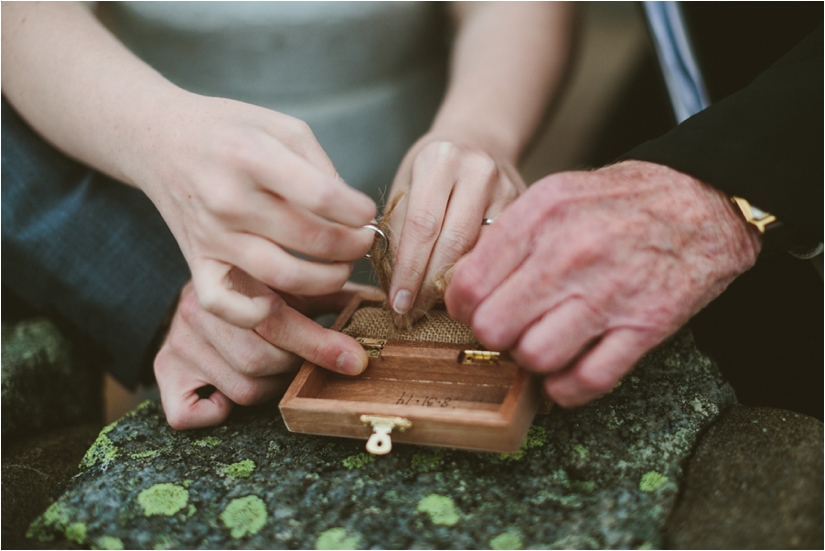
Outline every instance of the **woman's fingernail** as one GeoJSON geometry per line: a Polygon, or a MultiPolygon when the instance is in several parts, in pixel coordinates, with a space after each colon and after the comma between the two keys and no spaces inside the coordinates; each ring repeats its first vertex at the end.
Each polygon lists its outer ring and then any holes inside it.
{"type": "Polygon", "coordinates": [[[356,355],[350,352],[343,352],[338,358],[336,362],[336,368],[339,372],[350,375],[359,375],[365,368],[365,366],[360,358],[356,355]]]}
{"type": "Polygon", "coordinates": [[[392,305],[393,309],[397,314],[402,315],[406,314],[409,311],[412,304],[412,296],[410,292],[406,290],[399,290],[396,294],[392,305]]]}

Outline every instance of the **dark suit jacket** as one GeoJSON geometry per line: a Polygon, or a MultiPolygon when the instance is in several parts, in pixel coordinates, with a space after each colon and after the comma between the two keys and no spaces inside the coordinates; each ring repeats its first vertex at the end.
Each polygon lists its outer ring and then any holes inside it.
{"type": "MultiPolygon", "coordinates": [[[[751,3],[683,3],[688,26],[713,105],[675,128],[667,120],[665,87],[657,89],[653,63],[640,73],[654,77],[637,79],[614,116],[595,162],[614,160],[618,154],[617,143],[630,150],[622,156],[666,165],[695,177],[727,193],[739,195],[799,230],[803,242],[823,241],[823,5],[819,3],[751,3]]],[[[822,418],[823,283],[810,264],[783,253],[761,256],[756,267],[739,277],[724,293],[690,321],[698,346],[717,361],[743,404],[784,408],[822,418]]]]}
{"type": "Polygon", "coordinates": [[[797,226],[821,242],[823,231],[823,101],[823,32],[821,27],[810,35],[746,87],[714,104],[681,124],[665,135],[636,147],[622,157],[653,162],[669,166],[733,195],[745,197],[753,204],[776,215],[781,221],[797,226]]]}

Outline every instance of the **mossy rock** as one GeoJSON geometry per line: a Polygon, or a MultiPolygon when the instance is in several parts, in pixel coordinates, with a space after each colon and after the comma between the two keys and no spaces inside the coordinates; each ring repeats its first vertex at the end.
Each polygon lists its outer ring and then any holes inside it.
{"type": "Polygon", "coordinates": [[[274,402],[251,408],[238,408],[223,426],[179,433],[167,426],[159,403],[150,402],[106,429],[86,457],[82,471],[50,512],[33,523],[28,534],[55,546],[82,538],[85,546],[102,546],[113,537],[126,548],[468,548],[661,547],[663,528],[675,501],[684,463],[698,436],[735,398],[713,363],[697,351],[689,334],[684,332],[644,358],[618,389],[589,405],[572,410],[553,409],[550,414],[537,417],[521,451],[516,454],[489,454],[397,444],[388,456],[365,456],[363,441],[288,433],[274,402]]]}
{"type": "Polygon", "coordinates": [[[99,420],[102,416],[101,374],[83,358],[53,322],[45,317],[38,317],[13,323],[2,322],[2,436],[5,443],[10,438],[29,437],[38,432],[99,420]]]}

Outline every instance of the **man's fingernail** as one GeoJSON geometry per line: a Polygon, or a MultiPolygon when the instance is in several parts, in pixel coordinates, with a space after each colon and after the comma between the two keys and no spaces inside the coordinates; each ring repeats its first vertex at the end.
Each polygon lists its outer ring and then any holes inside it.
{"type": "Polygon", "coordinates": [[[397,314],[402,315],[406,314],[409,311],[412,304],[412,296],[410,292],[406,290],[399,290],[396,294],[392,305],[393,309],[397,314]]]}
{"type": "Polygon", "coordinates": [[[360,358],[356,355],[350,352],[343,352],[338,358],[336,362],[336,368],[339,372],[350,375],[359,375],[365,368],[365,366],[360,358]]]}

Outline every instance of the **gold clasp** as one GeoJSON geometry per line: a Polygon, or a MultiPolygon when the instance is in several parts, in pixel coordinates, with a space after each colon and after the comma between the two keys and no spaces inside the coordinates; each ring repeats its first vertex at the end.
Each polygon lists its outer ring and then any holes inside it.
{"type": "Polygon", "coordinates": [[[369,357],[375,358],[379,357],[381,351],[386,344],[387,340],[385,339],[377,339],[373,338],[357,337],[356,340],[364,349],[369,357]]]}
{"type": "Polygon", "coordinates": [[[457,361],[462,364],[497,364],[500,357],[500,352],[479,350],[465,350],[460,352],[458,356],[457,361]]]}
{"type": "Polygon", "coordinates": [[[408,419],[399,417],[389,417],[369,415],[361,415],[360,422],[373,427],[373,433],[368,440],[366,446],[366,450],[373,455],[384,455],[390,452],[392,448],[392,443],[390,434],[394,428],[398,428],[402,432],[406,429],[411,428],[412,424],[408,419]]]}

